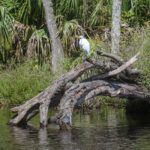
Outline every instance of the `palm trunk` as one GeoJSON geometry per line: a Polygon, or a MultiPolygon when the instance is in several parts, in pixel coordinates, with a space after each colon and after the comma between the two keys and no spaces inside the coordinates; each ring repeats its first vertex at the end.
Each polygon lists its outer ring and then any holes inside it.
{"type": "Polygon", "coordinates": [[[112,30],[111,34],[112,44],[111,51],[113,54],[117,54],[118,55],[120,51],[120,34],[121,30],[120,32],[121,24],[121,10],[122,0],[113,0],[113,5],[112,20],[112,30]]]}
{"type": "Polygon", "coordinates": [[[59,37],[58,36],[58,32],[57,28],[54,14],[53,9],[53,5],[51,0],[42,0],[45,11],[46,19],[47,26],[51,40],[52,56],[52,71],[55,73],[62,68],[62,67],[61,63],[62,65],[64,58],[64,54],[62,45],[59,37]]]}
{"type": "Polygon", "coordinates": [[[86,20],[88,8],[88,0],[83,0],[83,14],[84,24],[84,28],[86,25],[86,20]]]}

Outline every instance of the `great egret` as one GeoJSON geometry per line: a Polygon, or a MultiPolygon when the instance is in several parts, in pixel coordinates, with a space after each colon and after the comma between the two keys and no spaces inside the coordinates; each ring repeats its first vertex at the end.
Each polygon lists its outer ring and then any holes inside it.
{"type": "Polygon", "coordinates": [[[80,36],[79,39],[79,45],[82,50],[83,48],[84,53],[86,56],[90,54],[90,44],[87,39],[83,36],[80,36]]]}
{"type": "MultiPolygon", "coordinates": [[[[83,36],[79,36],[79,46],[81,50],[82,48],[83,52],[83,58],[82,56],[83,62],[84,62],[90,54],[90,44],[87,39],[83,36]]],[[[85,74],[84,73],[82,77],[85,78],[85,74]]],[[[87,75],[88,77],[88,72],[87,75]]]]}

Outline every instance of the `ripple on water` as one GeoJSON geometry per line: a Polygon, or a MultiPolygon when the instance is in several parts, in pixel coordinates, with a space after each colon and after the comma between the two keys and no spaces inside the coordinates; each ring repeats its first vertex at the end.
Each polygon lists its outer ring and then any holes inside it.
{"type": "Polygon", "coordinates": [[[47,129],[40,129],[37,127],[20,128],[14,127],[8,127],[6,124],[10,116],[10,112],[7,110],[0,110],[0,150],[31,150],[35,149],[40,150],[96,150],[119,150],[150,149],[149,138],[150,140],[150,121],[146,118],[137,118],[126,116],[125,111],[108,107],[110,108],[104,108],[101,110],[92,112],[90,115],[74,114],[73,119],[73,127],[71,131],[59,131],[58,127],[50,125],[47,129]]]}

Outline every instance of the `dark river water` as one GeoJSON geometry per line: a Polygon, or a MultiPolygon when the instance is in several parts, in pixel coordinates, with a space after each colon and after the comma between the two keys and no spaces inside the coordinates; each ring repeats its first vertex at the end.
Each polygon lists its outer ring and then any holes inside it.
{"type": "Polygon", "coordinates": [[[130,117],[126,115],[125,111],[122,109],[116,109],[109,107],[105,107],[97,111],[93,111],[90,115],[81,113],[74,113],[73,120],[73,127],[71,131],[60,131],[56,125],[49,125],[48,129],[39,129],[38,124],[38,118],[33,120],[32,123],[35,127],[29,127],[25,129],[14,127],[10,127],[6,124],[10,118],[11,114],[8,110],[0,109],[0,150],[150,150],[150,118],[147,116],[138,116],[138,115],[130,117]]]}

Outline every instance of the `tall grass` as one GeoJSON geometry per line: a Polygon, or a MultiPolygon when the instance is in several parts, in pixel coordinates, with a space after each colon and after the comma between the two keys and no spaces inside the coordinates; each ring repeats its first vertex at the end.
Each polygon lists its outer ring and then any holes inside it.
{"type": "Polygon", "coordinates": [[[134,28],[129,28],[129,30],[130,34],[127,33],[127,31],[124,32],[121,43],[121,50],[122,48],[121,54],[124,59],[127,60],[133,56],[138,52],[140,51],[140,57],[139,59],[133,66],[139,70],[140,70],[141,74],[139,81],[140,85],[144,87],[145,87],[150,90],[150,41],[150,26],[148,23],[147,26],[139,28],[140,27],[134,28]]]}
{"type": "Polygon", "coordinates": [[[40,92],[49,85],[53,78],[49,70],[49,65],[47,64],[48,65],[45,64],[42,68],[38,66],[38,65],[36,62],[30,61],[16,67],[16,69],[10,70],[0,71],[0,104],[5,105],[15,105],[23,102],[33,97],[40,92]]]}

